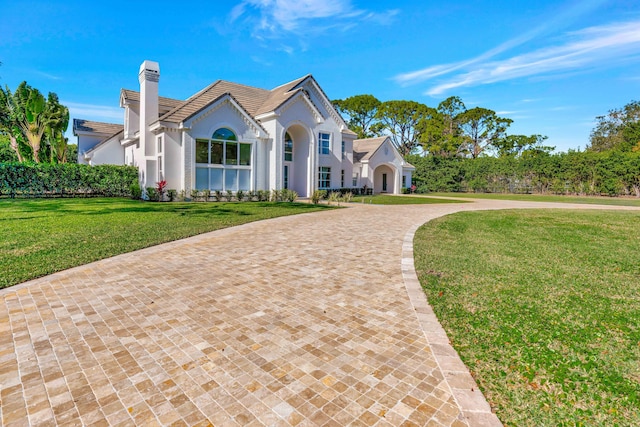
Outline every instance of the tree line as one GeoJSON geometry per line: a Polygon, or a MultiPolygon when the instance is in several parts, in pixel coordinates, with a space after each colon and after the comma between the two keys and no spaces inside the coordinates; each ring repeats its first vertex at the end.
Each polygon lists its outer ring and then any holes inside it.
{"type": "Polygon", "coordinates": [[[533,152],[551,152],[556,148],[542,145],[547,138],[541,135],[508,135],[507,130],[512,123],[511,119],[498,116],[495,111],[481,107],[467,109],[461,98],[454,96],[447,98],[434,108],[415,101],[397,100],[382,102],[372,95],[356,95],[343,100],[339,99],[332,101],[337,110],[345,117],[350,128],[357,133],[359,139],[388,135],[402,156],[418,153],[446,158],[461,157],[477,158],[486,155],[517,155],[533,152]]]}
{"type": "Polygon", "coordinates": [[[419,192],[442,191],[454,191],[575,194],[580,195],[631,195],[640,197],[640,102],[633,101],[621,108],[610,110],[608,114],[597,117],[585,151],[570,150],[566,153],[553,153],[555,147],[545,145],[546,135],[508,135],[507,131],[513,120],[500,117],[492,110],[480,107],[468,109],[459,97],[449,97],[433,108],[414,101],[393,101],[381,102],[371,95],[358,95],[342,100],[334,100],[334,104],[360,138],[388,135],[405,159],[416,167],[413,180],[419,192]]]}
{"type": "MultiPolygon", "coordinates": [[[[13,93],[8,87],[0,88],[0,136],[4,135],[9,141],[9,147],[19,162],[48,163],[66,163],[68,156],[68,140],[64,135],[69,123],[69,113],[68,108],[60,103],[57,95],[50,92],[46,98],[39,90],[30,86],[23,81],[13,93]]],[[[12,154],[4,152],[2,157],[12,159],[12,154]]],[[[6,149],[6,145],[2,144],[2,149],[6,149]]]]}
{"type": "Polygon", "coordinates": [[[623,195],[640,197],[640,152],[625,152],[611,150],[603,152],[585,151],[570,151],[566,153],[550,154],[546,153],[533,156],[480,157],[476,159],[468,158],[446,158],[434,156],[410,155],[405,158],[416,167],[412,178],[419,193],[438,192],[483,192],[498,193],[580,195],[619,196],[623,195]]]}

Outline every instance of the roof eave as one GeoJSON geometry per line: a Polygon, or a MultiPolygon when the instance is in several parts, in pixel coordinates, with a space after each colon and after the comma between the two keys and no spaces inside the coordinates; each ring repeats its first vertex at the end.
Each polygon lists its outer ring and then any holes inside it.
{"type": "Polygon", "coordinates": [[[172,122],[159,120],[155,122],[154,122],[149,126],[149,130],[152,132],[157,133],[162,130],[175,130],[180,129],[180,125],[181,124],[172,122]]]}
{"type": "Polygon", "coordinates": [[[315,105],[309,98],[302,90],[297,90],[297,92],[293,94],[279,105],[275,108],[273,113],[277,115],[277,116],[281,115],[281,111],[286,109],[288,106],[294,102],[296,98],[302,98],[305,103],[315,116],[316,121],[317,125],[323,123],[325,120],[318,108],[315,105]]]}
{"type": "Polygon", "coordinates": [[[256,116],[255,119],[261,121],[271,120],[276,118],[280,116],[281,115],[275,112],[276,111],[272,111],[270,112],[264,113],[256,116]]]}

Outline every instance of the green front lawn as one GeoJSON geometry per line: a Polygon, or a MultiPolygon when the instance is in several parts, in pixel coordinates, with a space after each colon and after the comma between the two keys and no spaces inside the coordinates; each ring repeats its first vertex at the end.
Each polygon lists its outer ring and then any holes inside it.
{"type": "Polygon", "coordinates": [[[362,203],[386,205],[416,204],[428,204],[451,203],[465,203],[464,201],[443,199],[434,198],[403,195],[384,195],[376,194],[378,195],[362,196],[355,196],[351,202],[362,203]]]}
{"type": "Polygon", "coordinates": [[[421,196],[467,198],[505,200],[548,202],[573,203],[582,204],[593,204],[623,206],[640,206],[640,198],[620,197],[575,196],[549,195],[527,194],[508,194],[486,193],[428,193],[421,196]]]}
{"type": "Polygon", "coordinates": [[[153,203],[122,199],[54,199],[0,200],[0,289],[31,279],[126,252],[223,228],[263,219],[328,209],[324,206],[298,203],[245,202],[241,203],[153,203]]]}
{"type": "Polygon", "coordinates": [[[414,240],[416,270],[430,302],[454,345],[503,423],[515,426],[640,426],[640,212],[534,210],[459,213],[430,222],[419,229],[414,240]]]}

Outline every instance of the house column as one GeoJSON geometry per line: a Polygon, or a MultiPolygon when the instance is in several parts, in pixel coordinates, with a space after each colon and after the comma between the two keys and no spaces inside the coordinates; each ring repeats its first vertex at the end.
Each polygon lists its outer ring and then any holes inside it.
{"type": "Polygon", "coordinates": [[[313,193],[317,188],[318,171],[317,156],[317,152],[315,140],[315,136],[312,135],[309,142],[309,150],[307,181],[307,197],[311,197],[313,193]]]}

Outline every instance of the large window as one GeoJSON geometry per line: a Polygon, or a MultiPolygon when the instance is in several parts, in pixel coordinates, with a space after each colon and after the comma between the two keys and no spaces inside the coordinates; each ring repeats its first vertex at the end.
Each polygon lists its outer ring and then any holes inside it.
{"type": "Polygon", "coordinates": [[[251,154],[252,144],[248,143],[238,142],[235,134],[230,129],[220,128],[214,132],[211,139],[196,139],[195,155],[196,161],[196,189],[227,190],[235,191],[251,189],[251,154]]]}
{"type": "Polygon", "coordinates": [[[318,143],[319,154],[326,155],[330,154],[331,142],[330,138],[330,134],[326,133],[319,133],[319,145],[318,143]]]}
{"type": "Polygon", "coordinates": [[[331,180],[331,168],[329,167],[319,167],[318,182],[318,188],[322,189],[326,189],[330,188],[331,180]]]}
{"type": "Polygon", "coordinates": [[[284,160],[287,161],[293,161],[293,141],[288,132],[286,134],[285,132],[284,147],[284,160]]]}

